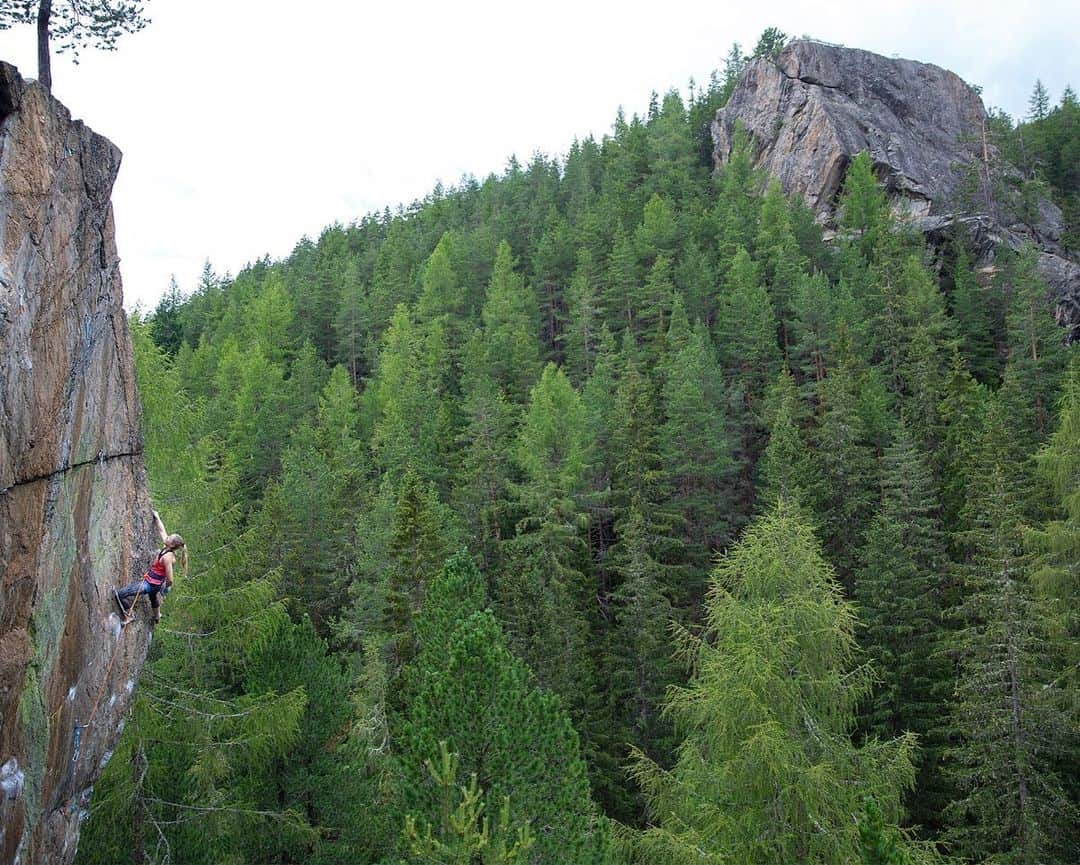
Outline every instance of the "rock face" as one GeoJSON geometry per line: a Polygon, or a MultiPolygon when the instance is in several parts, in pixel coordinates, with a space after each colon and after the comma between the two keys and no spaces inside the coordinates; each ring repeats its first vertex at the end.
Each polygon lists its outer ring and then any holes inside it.
{"type": "Polygon", "coordinates": [[[115,745],[150,641],[147,614],[122,629],[111,599],[111,588],[138,576],[153,551],[152,519],[141,452],[140,413],[121,289],[110,196],[120,161],[119,150],[80,122],[35,82],[24,81],[12,66],[0,62],[0,587],[0,863],[66,863],[72,860],[93,785],[115,745]]]}
{"type": "Polygon", "coordinates": [[[984,138],[985,111],[978,93],[953,73],[928,64],[879,56],[870,52],[803,40],[790,43],[775,60],[762,58],[749,63],[725,107],[718,112],[712,127],[715,163],[722,166],[731,153],[737,122],[747,130],[753,143],[756,165],[780,180],[785,192],[802,194],[824,224],[831,223],[849,161],[861,151],[868,151],[896,211],[934,239],[942,237],[957,220],[978,231],[976,242],[982,256],[980,266],[992,266],[995,250],[1003,244],[1015,249],[1028,240],[1041,248],[1040,267],[1058,302],[1058,318],[1080,337],[1080,266],[1067,258],[1059,244],[1062,230],[1061,212],[1047,200],[1039,203],[1034,217],[1020,218],[1019,208],[993,190],[1012,173],[984,138]]]}

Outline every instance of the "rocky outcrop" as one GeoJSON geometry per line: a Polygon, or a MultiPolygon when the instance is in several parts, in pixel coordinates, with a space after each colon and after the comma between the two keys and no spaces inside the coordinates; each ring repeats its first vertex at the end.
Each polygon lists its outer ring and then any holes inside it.
{"type": "Polygon", "coordinates": [[[121,161],[118,149],[82,124],[35,82],[22,80],[14,67],[0,63],[0,587],[0,863],[66,863],[72,861],[94,783],[115,745],[151,638],[145,616],[123,629],[110,601],[111,588],[138,575],[152,550],[152,525],[143,464],[131,347],[124,313],[110,194],[121,161]]]}
{"type": "Polygon", "coordinates": [[[1058,317],[1075,332],[1080,329],[1080,267],[1066,256],[1059,244],[1062,231],[1061,211],[1044,199],[1035,209],[1019,207],[1002,191],[1017,174],[1002,162],[985,137],[986,114],[978,93],[955,74],[935,66],[801,39],[788,45],[775,59],[760,58],[750,63],[712,125],[715,163],[721,167],[730,155],[738,123],[749,133],[757,166],[779,179],[786,192],[803,195],[823,223],[831,223],[849,160],[867,150],[897,212],[932,237],[942,237],[958,221],[980,229],[981,267],[993,267],[994,253],[1004,244],[1015,249],[1028,240],[1041,248],[1040,267],[1058,301],[1058,317]]]}

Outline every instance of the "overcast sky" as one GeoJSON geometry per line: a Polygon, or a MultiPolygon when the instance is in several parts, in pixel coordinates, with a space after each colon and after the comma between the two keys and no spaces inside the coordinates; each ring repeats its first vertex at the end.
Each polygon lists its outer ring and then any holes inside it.
{"type": "MultiPolygon", "coordinates": [[[[183,291],[191,291],[207,258],[218,272],[234,272],[263,254],[284,257],[303,235],[423,196],[437,183],[502,171],[510,155],[564,154],[574,137],[606,134],[620,104],[630,114],[646,110],[650,92],[707,80],[735,40],[749,50],[764,27],[942,65],[982,88],[985,103],[1023,116],[1034,79],[1041,78],[1055,103],[1067,82],[1080,90],[1080,2],[963,0],[810,3],[618,2],[361,2],[338,0],[149,0],[145,8],[153,23],[143,32],[122,38],[115,54],[85,50],[77,68],[63,55],[53,60],[54,93],[89,125],[119,145],[125,156],[113,196],[127,307],[153,308],[174,273],[183,291]]],[[[0,58],[16,63],[25,77],[36,77],[33,29],[26,26],[0,34],[0,58]]]]}

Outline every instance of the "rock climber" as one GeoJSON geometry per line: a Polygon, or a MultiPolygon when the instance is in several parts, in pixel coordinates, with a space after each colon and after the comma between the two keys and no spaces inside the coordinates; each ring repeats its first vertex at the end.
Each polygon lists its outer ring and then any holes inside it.
{"type": "Polygon", "coordinates": [[[129,621],[134,600],[128,604],[128,599],[143,594],[148,595],[153,611],[153,623],[160,621],[160,606],[164,596],[172,586],[174,567],[179,562],[182,570],[186,573],[187,565],[187,554],[185,542],[180,534],[168,534],[157,511],[153,511],[155,528],[162,546],[149,568],[140,579],[114,591],[114,597],[125,619],[129,621]]]}

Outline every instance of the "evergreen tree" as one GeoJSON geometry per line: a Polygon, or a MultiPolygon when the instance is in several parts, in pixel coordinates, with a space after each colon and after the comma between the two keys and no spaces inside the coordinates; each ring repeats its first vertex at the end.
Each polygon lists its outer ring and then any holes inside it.
{"type": "Polygon", "coordinates": [[[668,343],[674,352],[663,390],[664,419],[658,433],[664,470],[671,480],[671,504],[681,514],[687,559],[696,571],[705,572],[714,552],[726,545],[732,534],[732,498],[731,479],[735,471],[734,447],[726,421],[727,396],[719,367],[709,335],[701,326],[681,339],[673,335],[679,320],[673,314],[668,343]]]}
{"type": "Polygon", "coordinates": [[[1020,863],[1075,861],[1078,850],[1074,828],[1078,814],[1058,772],[1065,749],[1075,748],[1077,725],[1064,706],[1076,704],[1059,691],[1060,644],[1047,639],[1045,601],[1036,595],[1030,582],[1031,557],[1022,540],[1025,471],[1019,460],[1009,401],[1017,384],[1009,379],[991,402],[977,452],[977,460],[968,490],[967,530],[963,535],[962,600],[956,611],[960,625],[956,638],[959,672],[951,728],[956,744],[947,752],[958,795],[945,811],[953,827],[947,836],[961,856],[1020,863]]]}
{"type": "Polygon", "coordinates": [[[899,814],[900,796],[913,781],[912,740],[908,737],[856,747],[849,738],[857,705],[870,689],[873,675],[866,666],[856,666],[855,617],[797,508],[785,502],[758,520],[717,567],[707,605],[706,632],[702,639],[684,635],[682,652],[694,671],[689,686],[670,690],[666,711],[686,734],[675,765],[668,772],[639,755],[633,772],[643,787],[657,823],[637,840],[639,862],[837,862],[857,859],[861,844],[857,824],[866,795],[874,796],[893,825],[899,814]]]}
{"type": "Polygon", "coordinates": [[[947,554],[933,477],[904,422],[898,424],[895,442],[886,449],[882,458],[881,504],[869,528],[856,579],[856,596],[864,629],[860,640],[882,679],[865,711],[863,730],[884,740],[908,732],[919,735],[922,748],[918,782],[908,801],[911,822],[937,828],[947,795],[940,774],[941,742],[940,730],[950,676],[938,644],[944,633],[941,608],[946,599],[947,554]]]}
{"type": "Polygon", "coordinates": [[[499,246],[482,314],[484,325],[484,340],[486,367],[492,378],[501,385],[510,402],[523,403],[539,372],[540,362],[537,335],[537,313],[535,296],[516,272],[510,247],[504,240],[499,246]]]}
{"type": "Polygon", "coordinates": [[[853,575],[857,562],[857,552],[864,542],[864,534],[872,517],[878,480],[878,468],[870,432],[860,411],[866,380],[859,372],[853,360],[841,360],[834,371],[818,386],[820,417],[814,433],[814,453],[819,486],[814,492],[814,510],[820,518],[820,530],[825,548],[843,583],[850,590],[853,586],[853,575]]]}
{"type": "Polygon", "coordinates": [[[755,236],[760,205],[759,192],[760,181],[753,167],[749,135],[741,124],[736,124],[731,151],[720,175],[718,196],[715,208],[720,270],[725,276],[740,249],[751,250],[755,236]]]}
{"type": "Polygon", "coordinates": [[[592,374],[603,318],[603,310],[600,302],[597,267],[588,248],[582,248],[578,254],[577,266],[567,293],[568,314],[566,327],[562,336],[563,350],[566,360],[565,368],[570,380],[580,385],[592,374]]]}
{"type": "Polygon", "coordinates": [[[760,510],[773,508],[781,499],[802,505],[809,505],[815,501],[813,495],[818,486],[815,480],[812,458],[800,428],[804,412],[794,380],[789,372],[783,370],[769,392],[769,441],[758,464],[757,498],[760,510]]]}
{"type": "Polygon", "coordinates": [[[1010,363],[1018,379],[1018,387],[1033,409],[1033,427],[1027,432],[1032,443],[1043,440],[1049,433],[1053,422],[1054,403],[1066,360],[1061,331],[1056,324],[1046,301],[1048,290],[1037,269],[1037,251],[1028,245],[1010,265],[1007,274],[1010,289],[1006,321],[1010,363]]]}
{"type": "Polygon", "coordinates": [[[587,582],[585,547],[582,536],[584,521],[581,502],[589,443],[583,404],[563,373],[550,363],[533,389],[515,449],[515,459],[524,477],[517,494],[524,517],[518,524],[516,536],[507,542],[505,571],[498,575],[496,599],[501,617],[507,624],[512,647],[534,672],[542,686],[562,696],[579,726],[593,698],[593,661],[588,646],[588,613],[596,595],[587,582]]]}
{"type": "Polygon", "coordinates": [[[868,151],[862,151],[853,158],[848,167],[839,209],[841,227],[855,236],[854,246],[867,261],[873,260],[874,252],[889,227],[890,219],[886,196],[874,173],[872,161],[868,151]]]}
{"type": "Polygon", "coordinates": [[[434,824],[444,807],[440,789],[425,778],[424,761],[437,759],[443,741],[449,753],[456,754],[462,771],[473,774],[491,801],[509,800],[509,823],[519,825],[527,821],[536,840],[529,862],[606,862],[608,841],[605,830],[590,801],[585,764],[579,754],[578,738],[556,697],[531,685],[528,668],[509,651],[501,630],[491,613],[474,608],[484,601],[478,577],[468,575],[468,564],[460,558],[450,561],[442,575],[434,581],[429,599],[417,621],[417,632],[421,635],[420,652],[407,677],[415,686],[401,718],[398,756],[408,813],[434,824]],[[448,580],[466,591],[446,591],[441,583],[448,580]]]}
{"type": "Polygon", "coordinates": [[[790,331],[794,315],[794,298],[806,266],[806,260],[799,248],[790,220],[788,204],[778,181],[774,179],[768,185],[762,202],[757,234],[754,244],[757,258],[762,267],[762,279],[768,290],[781,330],[781,343],[786,349],[791,341],[790,331]]]}

